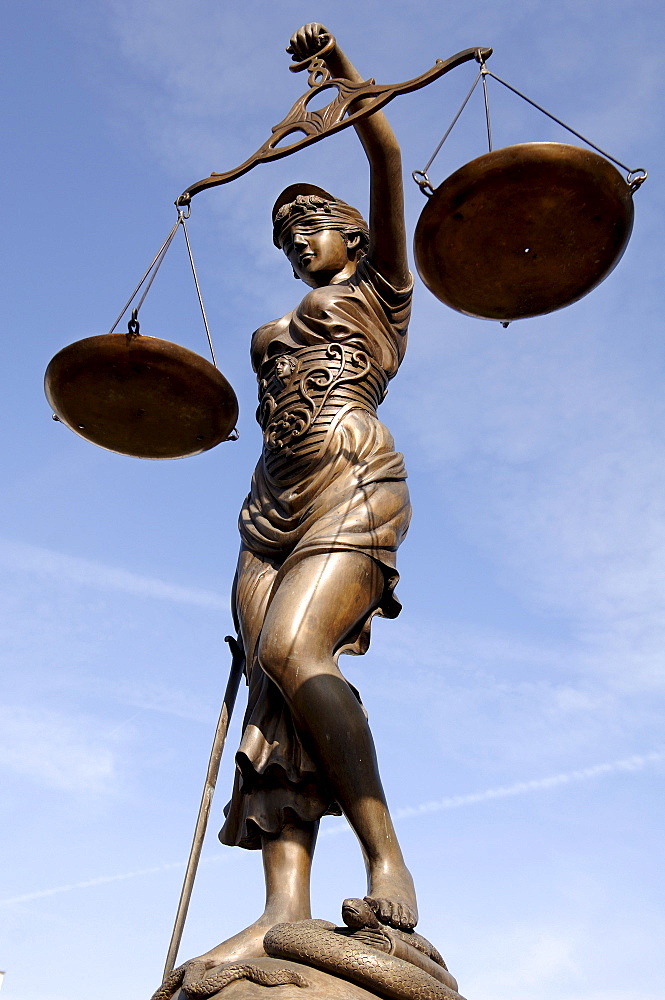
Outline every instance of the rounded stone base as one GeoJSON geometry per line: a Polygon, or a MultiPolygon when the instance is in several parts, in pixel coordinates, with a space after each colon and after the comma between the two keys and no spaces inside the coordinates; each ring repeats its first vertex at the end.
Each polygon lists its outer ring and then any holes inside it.
{"type": "MultiPolygon", "coordinates": [[[[212,995],[208,1000],[376,1000],[377,995],[352,983],[329,974],[321,970],[286,960],[267,957],[250,959],[252,965],[270,971],[287,969],[300,974],[308,983],[304,988],[296,985],[265,986],[243,979],[230,983],[220,991],[212,995]]],[[[172,1000],[190,1000],[182,990],[178,990],[172,1000]]]]}

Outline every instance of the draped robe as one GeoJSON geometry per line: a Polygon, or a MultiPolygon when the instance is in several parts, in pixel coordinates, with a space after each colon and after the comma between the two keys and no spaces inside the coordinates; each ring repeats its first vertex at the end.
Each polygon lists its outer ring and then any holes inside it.
{"type": "Polygon", "coordinates": [[[398,579],[395,554],[408,528],[411,512],[403,456],[395,451],[392,437],[375,412],[404,355],[413,286],[395,290],[363,257],[349,280],[311,290],[293,312],[258,329],[252,337],[251,356],[259,384],[258,419],[264,430],[264,447],[239,517],[241,547],[233,594],[234,615],[245,660],[249,694],[240,747],[236,756],[236,778],[220,839],[225,844],[260,849],[262,833],[277,835],[288,821],[317,821],[324,813],[340,813],[326,779],[303,747],[284,697],[259,665],[257,651],[264,619],[273,597],[290,569],[309,555],[345,551],[364,552],[382,568],[384,583],[378,602],[332,653],[364,653],[369,645],[371,619],[375,614],[394,619],[401,608],[393,592],[398,579]]]}

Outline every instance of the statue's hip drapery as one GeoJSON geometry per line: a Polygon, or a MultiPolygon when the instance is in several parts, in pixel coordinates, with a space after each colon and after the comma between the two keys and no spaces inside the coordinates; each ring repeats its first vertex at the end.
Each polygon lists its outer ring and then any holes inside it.
{"type": "MultiPolygon", "coordinates": [[[[309,555],[351,551],[364,553],[382,567],[384,586],[376,605],[345,637],[334,653],[363,653],[369,645],[371,618],[376,614],[394,619],[401,608],[393,592],[398,579],[395,554],[408,528],[411,510],[402,454],[395,452],[392,436],[376,416],[369,393],[381,396],[383,391],[369,371],[364,386],[354,399],[347,384],[331,415],[320,408],[327,426],[315,419],[304,435],[296,436],[298,475],[293,483],[285,448],[275,464],[275,449],[267,445],[255,471],[251,489],[240,513],[241,546],[233,598],[237,627],[245,654],[249,694],[233,792],[220,838],[223,843],[251,848],[261,847],[261,833],[278,834],[288,821],[315,821],[325,814],[339,812],[327,783],[302,745],[283,696],[261,668],[256,655],[264,619],[273,597],[290,569],[309,555]]],[[[264,433],[275,429],[275,408],[265,412],[264,433]]],[[[290,423],[281,425],[288,436],[290,423]]]]}

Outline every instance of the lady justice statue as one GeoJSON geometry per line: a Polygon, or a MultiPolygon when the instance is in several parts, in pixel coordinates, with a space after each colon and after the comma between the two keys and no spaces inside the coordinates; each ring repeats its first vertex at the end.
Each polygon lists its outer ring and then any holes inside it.
{"type": "MultiPolygon", "coordinates": [[[[217,368],[171,342],[139,337],[137,313],[178,226],[182,223],[197,291],[198,285],[185,224],[192,194],[237,178],[255,165],[287,154],[353,125],[371,165],[369,227],[357,210],[317,186],[295,183],[282,192],[273,208],[273,238],[308,291],[294,311],[257,329],[251,340],[251,359],[258,380],[263,449],[240,518],[241,547],[232,598],[236,632],[234,663],[213,750],[162,985],[152,999],[210,997],[229,986],[228,1000],[256,1000],[256,990],[233,992],[240,979],[259,986],[312,985],[310,1000],[460,1000],[456,983],[435,947],[415,932],[417,908],[414,884],[401,853],[380,780],[374,745],[359,695],[338,670],[339,655],[367,651],[373,615],[397,616],[395,554],[409,526],[410,506],[403,460],[376,412],[404,356],[413,286],[407,264],[400,149],[380,108],[395,96],[418,89],[472,58],[482,67],[460,113],[481,77],[485,81],[488,48],[465,49],[410,81],[386,87],[363,80],[327,30],[315,22],[298,29],[289,42],[295,70],[309,68],[309,88],[260,149],[236,169],[198,181],[177,199],[178,220],[109,335],[77,341],[52,358],[44,384],[57,419],[97,444],[137,457],[166,458],[198,453],[230,437],[237,410],[235,395],[217,368]],[[254,923],[199,957],[173,969],[241,662],[250,688],[234,786],[220,838],[227,845],[262,850],[266,886],[266,908],[254,923]],[[367,871],[367,896],[343,901],[343,928],[310,918],[310,872],[320,818],[343,812],[359,840],[367,871]],[[113,331],[150,273],[150,280],[123,336],[113,331]],[[198,409],[169,388],[175,383],[209,393],[198,409]],[[313,93],[335,88],[338,96],[319,112],[306,110],[313,93]],[[303,138],[280,145],[296,132],[303,138]]],[[[521,144],[491,152],[465,165],[434,191],[424,170],[413,174],[430,199],[416,230],[416,261],[430,291],[462,313],[504,321],[550,312],[580,298],[610,273],[626,247],[633,220],[632,195],[646,178],[645,170],[628,170],[625,182],[594,144],[595,153],[556,143],[521,144]],[[492,228],[491,280],[484,286],[477,265],[476,243],[492,228]],[[575,268],[561,267],[562,247],[575,268]]]]}
{"type": "MultiPolygon", "coordinates": [[[[373,740],[360,699],[336,663],[341,652],[360,654],[368,649],[372,616],[395,617],[401,609],[394,595],[396,551],[409,526],[410,506],[403,459],[375,412],[405,352],[412,288],[407,262],[400,148],[382,111],[354,125],[371,166],[369,227],[356,209],[312,184],[293,184],[280,195],[273,209],[274,243],[284,252],[295,276],[309,289],[294,311],[257,329],[251,340],[251,360],[258,379],[263,448],[239,522],[241,546],[233,594],[234,615],[246,663],[249,695],[234,787],[220,838],[223,843],[262,851],[266,888],[266,909],[253,924],[193,961],[207,968],[264,955],[263,938],[273,925],[310,919],[310,871],[320,817],[342,811],[359,839],[367,871],[367,906],[382,925],[410,932],[417,922],[416,893],[396,836],[381,783],[373,740]]],[[[309,23],[294,34],[288,51],[301,61],[319,52],[331,39],[324,26],[309,23]]],[[[323,57],[332,76],[356,82],[363,80],[336,43],[323,57]]]]}

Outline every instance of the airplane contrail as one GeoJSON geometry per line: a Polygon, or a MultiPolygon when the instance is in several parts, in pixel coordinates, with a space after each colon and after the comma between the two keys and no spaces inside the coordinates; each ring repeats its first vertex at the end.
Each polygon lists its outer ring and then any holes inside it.
{"type": "MultiPolygon", "coordinates": [[[[185,867],[185,860],[176,862],[166,863],[152,867],[119,874],[97,877],[80,882],[36,891],[5,899],[0,901],[0,905],[5,904],[15,904],[28,902],[33,900],[76,890],[92,887],[99,885],[167,871],[185,867]]],[[[212,855],[201,859],[201,864],[216,861],[228,861],[228,855],[212,855]]]]}
{"type": "Polygon", "coordinates": [[[623,772],[634,772],[642,769],[650,764],[662,761],[665,757],[664,751],[654,751],[647,754],[633,756],[585,768],[557,774],[542,778],[491,788],[475,793],[470,793],[422,803],[412,807],[404,807],[395,811],[394,818],[400,820],[497,799],[517,796],[550,789],[559,786],[586,781],[623,772]]]}
{"type": "MultiPolygon", "coordinates": [[[[621,773],[627,773],[639,771],[650,765],[665,760],[665,751],[658,751],[622,758],[617,760],[557,774],[542,778],[489,788],[482,791],[449,797],[395,810],[392,817],[397,821],[499,799],[529,794],[571,784],[588,781],[621,773]]],[[[32,892],[0,900],[0,905],[18,904],[62,893],[166,871],[186,866],[184,860],[116,875],[102,876],[77,883],[32,892]]],[[[322,835],[329,836],[349,832],[348,824],[328,828],[322,835]]],[[[229,860],[229,853],[204,857],[200,863],[229,860]]]]}

